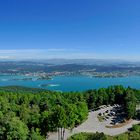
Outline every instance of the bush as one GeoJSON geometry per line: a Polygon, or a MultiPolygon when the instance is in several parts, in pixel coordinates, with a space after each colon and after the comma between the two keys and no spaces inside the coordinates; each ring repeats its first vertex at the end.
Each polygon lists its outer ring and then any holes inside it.
{"type": "Polygon", "coordinates": [[[106,136],[102,133],[94,133],[96,134],[88,133],[82,133],[74,135],[72,137],[67,140],[107,140],[107,136],[106,136]]]}

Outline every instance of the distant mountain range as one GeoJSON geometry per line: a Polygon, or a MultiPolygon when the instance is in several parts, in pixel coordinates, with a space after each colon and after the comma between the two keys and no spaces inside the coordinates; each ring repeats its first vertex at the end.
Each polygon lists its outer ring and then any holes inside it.
{"type": "Polygon", "coordinates": [[[39,59],[41,60],[37,59],[21,60],[8,60],[0,59],[0,62],[7,62],[14,63],[12,62],[23,63],[27,63],[25,64],[33,63],[31,64],[35,63],[35,64],[39,63],[43,64],[56,65],[73,64],[88,65],[102,65],[106,66],[111,65],[129,66],[140,66],[140,61],[130,61],[126,60],[114,59],[39,59]]]}
{"type": "Polygon", "coordinates": [[[51,59],[47,60],[34,60],[26,61],[0,61],[0,72],[3,73],[16,73],[21,72],[19,73],[36,72],[67,72],[65,71],[72,72],[76,72],[82,70],[94,70],[98,72],[103,72],[122,71],[140,71],[140,63],[138,62],[132,62],[117,60],[110,60],[92,59],[51,59]]]}

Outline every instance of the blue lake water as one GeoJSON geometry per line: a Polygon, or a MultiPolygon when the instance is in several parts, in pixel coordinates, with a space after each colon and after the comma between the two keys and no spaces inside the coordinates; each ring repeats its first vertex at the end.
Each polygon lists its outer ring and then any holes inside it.
{"type": "Polygon", "coordinates": [[[85,76],[57,76],[52,78],[54,79],[50,80],[36,80],[36,78],[33,79],[35,80],[26,79],[28,80],[19,80],[23,78],[28,78],[24,76],[12,76],[6,75],[4,76],[0,76],[0,86],[4,86],[15,85],[31,87],[41,88],[42,83],[43,84],[48,85],[50,86],[43,87],[43,88],[51,90],[70,91],[81,91],[89,89],[97,89],[103,87],[107,87],[111,85],[120,85],[120,84],[126,87],[129,86],[133,87],[134,88],[140,89],[140,76],[123,77],[119,78],[92,78],[85,76]]]}

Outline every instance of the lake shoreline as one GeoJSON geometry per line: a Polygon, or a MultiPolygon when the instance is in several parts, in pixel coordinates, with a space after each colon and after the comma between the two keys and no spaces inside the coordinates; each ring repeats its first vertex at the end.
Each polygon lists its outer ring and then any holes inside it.
{"type": "Polygon", "coordinates": [[[36,80],[36,77],[34,76],[30,77],[32,76],[14,75],[0,75],[0,86],[12,86],[10,85],[18,86],[22,86],[36,88],[40,88],[55,91],[65,91],[63,92],[72,91],[84,91],[90,89],[98,89],[102,87],[104,88],[113,85],[122,85],[125,87],[131,86],[133,88],[140,89],[140,76],[119,77],[117,78],[103,78],[93,77],[76,75],[74,76],[55,76],[50,79],[42,79],[36,80]]]}

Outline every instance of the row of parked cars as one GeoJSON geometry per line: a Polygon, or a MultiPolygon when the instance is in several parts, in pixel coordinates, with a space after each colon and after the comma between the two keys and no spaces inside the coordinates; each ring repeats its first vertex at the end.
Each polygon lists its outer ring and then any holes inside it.
{"type": "MultiPolygon", "coordinates": [[[[111,119],[111,123],[109,124],[115,125],[119,123],[123,123],[125,120],[125,113],[123,111],[123,107],[119,105],[116,104],[111,107],[113,107],[110,111],[109,109],[104,112],[101,112],[97,115],[99,116],[103,116],[104,120],[106,121],[110,119],[111,119]]],[[[105,106],[102,106],[101,109],[105,108],[105,106]]]]}

